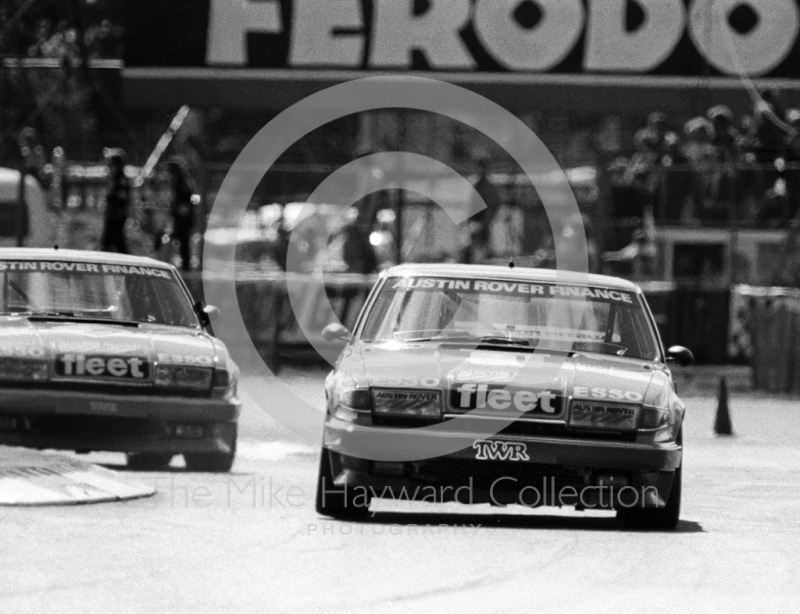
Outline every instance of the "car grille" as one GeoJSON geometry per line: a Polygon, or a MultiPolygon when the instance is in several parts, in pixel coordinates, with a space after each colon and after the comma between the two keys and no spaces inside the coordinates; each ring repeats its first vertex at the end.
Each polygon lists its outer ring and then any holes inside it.
{"type": "MultiPolygon", "coordinates": [[[[554,483],[559,486],[571,485],[577,487],[585,486],[585,478],[581,468],[546,464],[508,462],[498,461],[490,462],[465,459],[456,459],[444,457],[414,463],[414,477],[432,476],[445,483],[459,485],[471,483],[477,488],[488,488],[500,478],[513,478],[516,482],[506,482],[507,486],[513,484],[517,489],[527,485],[541,487],[545,481],[549,484],[554,483]]],[[[500,487],[499,482],[495,487],[500,487]]]]}
{"type": "Polygon", "coordinates": [[[93,416],[76,414],[78,415],[40,415],[23,417],[24,431],[45,436],[72,437],[79,439],[101,439],[108,442],[119,440],[126,440],[138,438],[156,438],[169,436],[169,429],[166,423],[146,418],[130,418],[114,416],[93,416]]]}
{"type": "Polygon", "coordinates": [[[518,420],[503,429],[499,434],[504,435],[539,436],[566,437],[581,439],[611,441],[627,441],[631,442],[635,441],[636,433],[632,432],[625,433],[617,432],[583,431],[572,429],[563,424],[546,424],[530,422],[518,420]]]}
{"type": "MultiPolygon", "coordinates": [[[[566,437],[578,439],[610,441],[632,442],[636,441],[636,432],[629,432],[593,431],[572,429],[561,423],[551,423],[517,420],[497,433],[503,435],[557,437],[566,437]]],[[[431,420],[382,416],[373,416],[373,425],[378,426],[401,428],[417,428],[433,424],[431,420]]],[[[459,423],[466,430],[477,433],[486,428],[486,422],[478,419],[467,422],[470,418],[463,418],[459,423]]]]}
{"type": "Polygon", "coordinates": [[[117,395],[153,396],[155,397],[174,396],[198,398],[205,398],[209,397],[209,392],[188,390],[184,389],[178,390],[167,388],[158,388],[150,384],[131,385],[119,384],[67,382],[55,381],[48,382],[20,383],[14,382],[14,388],[27,389],[44,389],[50,391],[84,392],[89,393],[117,395]]]}

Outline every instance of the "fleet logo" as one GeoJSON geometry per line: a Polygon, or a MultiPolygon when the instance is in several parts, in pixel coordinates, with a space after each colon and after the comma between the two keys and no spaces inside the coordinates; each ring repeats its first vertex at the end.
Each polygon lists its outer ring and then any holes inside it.
{"type": "Polygon", "coordinates": [[[137,357],[101,356],[89,356],[82,354],[75,354],[69,353],[58,356],[56,360],[56,373],[60,376],[100,377],[104,378],[144,380],[149,377],[149,365],[145,359],[137,357]]]}
{"type": "Polygon", "coordinates": [[[486,384],[464,383],[450,390],[450,404],[452,408],[461,410],[484,409],[488,408],[499,411],[513,409],[521,413],[535,413],[549,415],[556,415],[560,413],[562,408],[562,398],[557,391],[547,390],[540,391],[526,390],[512,390],[505,387],[486,384]]]}
{"type": "Polygon", "coordinates": [[[519,442],[510,442],[490,440],[477,440],[472,444],[472,448],[476,450],[476,454],[475,459],[480,460],[521,461],[529,461],[530,457],[527,453],[527,447],[525,443],[519,442]]]}

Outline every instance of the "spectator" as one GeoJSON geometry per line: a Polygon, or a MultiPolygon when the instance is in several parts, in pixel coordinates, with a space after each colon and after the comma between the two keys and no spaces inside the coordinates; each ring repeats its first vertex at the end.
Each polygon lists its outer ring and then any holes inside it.
{"type": "Polygon", "coordinates": [[[754,105],[753,123],[751,127],[751,131],[757,163],[762,164],[773,164],[775,160],[783,154],[786,134],[782,119],[783,112],[779,104],[777,91],[769,90],[762,93],[761,97],[754,105]]]}
{"type": "Polygon", "coordinates": [[[754,157],[755,163],[759,165],[761,180],[759,184],[759,193],[763,193],[774,188],[775,183],[780,176],[780,172],[776,166],[776,161],[784,155],[787,133],[783,119],[783,112],[779,104],[777,90],[766,90],[755,103],[750,135],[752,139],[754,157]]]}
{"type": "Polygon", "coordinates": [[[642,228],[636,228],[632,234],[630,243],[618,251],[607,252],[603,254],[603,260],[613,267],[613,274],[632,275],[636,280],[650,279],[655,273],[655,263],[657,256],[657,248],[649,233],[642,228]]]}
{"type": "Polygon", "coordinates": [[[687,208],[691,207],[693,183],[695,175],[689,160],[683,152],[680,139],[676,133],[670,132],[665,137],[665,151],[661,159],[661,164],[657,206],[656,211],[658,220],[668,223],[675,223],[684,218],[687,208]]]}
{"type": "Polygon", "coordinates": [[[717,160],[722,163],[727,164],[733,164],[739,161],[740,158],[738,148],[741,141],[741,136],[735,126],[733,114],[729,108],[723,105],[716,105],[708,110],[706,117],[713,127],[713,131],[711,142],[717,160]]]}
{"type": "Polygon", "coordinates": [[[168,171],[170,175],[172,192],[170,212],[173,220],[173,227],[172,238],[179,242],[179,246],[182,270],[187,271],[191,270],[191,242],[194,219],[193,193],[188,183],[184,169],[177,161],[171,161],[168,165],[168,171]]]}
{"type": "Polygon", "coordinates": [[[710,153],[713,157],[713,166],[710,170],[708,180],[708,193],[707,212],[714,211],[717,217],[728,219],[735,212],[731,207],[738,208],[735,199],[736,193],[736,165],[739,159],[737,148],[738,132],[735,127],[733,113],[725,105],[718,105],[708,109],[707,118],[713,127],[710,143],[710,153]]]}
{"type": "Polygon", "coordinates": [[[685,141],[683,149],[684,154],[692,166],[693,172],[691,196],[692,201],[688,218],[692,220],[698,220],[705,217],[705,206],[713,197],[711,174],[715,161],[715,155],[712,143],[714,132],[712,124],[706,119],[702,117],[696,117],[689,120],[684,126],[685,141]]]}
{"type": "Polygon", "coordinates": [[[637,201],[635,211],[637,216],[641,216],[645,208],[652,206],[656,200],[656,194],[658,178],[656,174],[657,166],[660,157],[658,149],[658,136],[646,128],[638,131],[633,138],[637,150],[630,159],[623,175],[623,183],[633,189],[635,197],[637,201]]]}
{"type": "Polygon", "coordinates": [[[131,188],[130,183],[124,172],[124,157],[120,154],[113,154],[109,161],[109,186],[106,199],[105,222],[101,246],[103,250],[108,251],[114,250],[123,254],[129,253],[124,232],[129,213],[129,209],[131,188]]]}
{"type": "Polygon", "coordinates": [[[668,118],[663,112],[655,111],[648,115],[646,127],[645,129],[651,138],[650,139],[658,153],[662,154],[666,151],[667,145],[666,139],[668,134],[668,118]]]}
{"type": "Polygon", "coordinates": [[[787,137],[786,158],[786,170],[785,175],[786,187],[790,204],[789,216],[794,219],[797,215],[800,202],[800,109],[790,109],[786,111],[785,121],[792,131],[787,137]]]}
{"type": "Polygon", "coordinates": [[[499,192],[489,178],[488,173],[488,162],[482,158],[478,163],[478,176],[473,189],[482,198],[486,208],[471,216],[468,221],[469,235],[469,243],[464,249],[462,255],[462,262],[469,263],[477,263],[490,257],[490,227],[493,217],[498,211],[502,202],[499,192]]]}
{"type": "Polygon", "coordinates": [[[40,184],[45,185],[44,169],[47,164],[47,158],[45,150],[41,143],[37,130],[31,127],[26,127],[19,133],[19,143],[20,153],[23,159],[23,174],[29,174],[34,176],[40,184]]]}
{"type": "Polygon", "coordinates": [[[347,271],[352,273],[367,274],[371,274],[376,272],[378,268],[378,263],[374,249],[369,240],[369,231],[365,229],[357,217],[354,221],[347,225],[344,231],[343,259],[347,267],[347,271]]]}

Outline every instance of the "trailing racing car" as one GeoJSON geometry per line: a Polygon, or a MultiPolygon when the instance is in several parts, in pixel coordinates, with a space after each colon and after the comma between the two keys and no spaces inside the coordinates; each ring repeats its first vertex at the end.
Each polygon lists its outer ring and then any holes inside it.
{"type": "Polygon", "coordinates": [[[323,338],[347,343],[326,382],[327,408],[315,503],[319,514],[354,519],[365,517],[372,498],[473,503],[540,505],[615,510],[627,526],[675,528],[680,516],[684,403],[678,398],[668,363],[691,364],[692,352],[678,345],[665,350],[641,288],[631,282],[611,277],[532,269],[460,265],[401,265],[380,275],[351,334],[338,323],[325,328],[323,338]],[[374,441],[377,455],[365,452],[364,441],[374,441]],[[420,448],[441,449],[446,453],[419,455],[420,448]]]}
{"type": "Polygon", "coordinates": [[[126,453],[129,466],[142,469],[167,467],[174,455],[182,454],[189,470],[220,472],[229,471],[235,456],[240,401],[237,396],[237,370],[224,345],[207,331],[216,308],[196,304],[173,266],[148,258],[89,251],[0,248],[0,445],[126,453]]]}

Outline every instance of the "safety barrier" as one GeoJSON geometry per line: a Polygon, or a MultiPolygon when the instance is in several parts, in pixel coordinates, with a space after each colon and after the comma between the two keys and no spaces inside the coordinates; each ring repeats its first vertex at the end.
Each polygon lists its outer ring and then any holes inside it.
{"type": "Polygon", "coordinates": [[[737,285],[731,291],[732,311],[732,327],[731,344],[741,353],[748,356],[753,369],[753,385],[755,389],[778,393],[800,394],[800,290],[792,288],[760,287],[737,285]]]}

